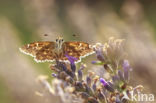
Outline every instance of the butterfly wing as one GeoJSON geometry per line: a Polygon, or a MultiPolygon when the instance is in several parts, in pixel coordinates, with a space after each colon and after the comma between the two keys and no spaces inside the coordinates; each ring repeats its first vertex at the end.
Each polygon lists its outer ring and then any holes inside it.
{"type": "Polygon", "coordinates": [[[39,62],[52,61],[54,60],[54,58],[52,54],[54,49],[55,49],[55,42],[44,41],[42,42],[35,42],[22,46],[24,47],[19,48],[22,53],[23,51],[23,53],[31,56],[34,57],[35,61],[39,62]]]}
{"type": "MultiPolygon", "coordinates": [[[[94,53],[93,49],[92,48],[88,43],[82,42],[64,42],[63,45],[64,54],[66,54],[73,57],[77,58],[79,60],[76,62],[80,62],[81,60],[81,58],[83,58],[94,53]]],[[[67,59],[65,57],[62,58],[67,59]]]]}

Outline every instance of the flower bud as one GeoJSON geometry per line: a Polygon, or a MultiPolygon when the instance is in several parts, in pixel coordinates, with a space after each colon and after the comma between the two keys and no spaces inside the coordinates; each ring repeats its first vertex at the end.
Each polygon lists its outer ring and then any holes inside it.
{"type": "Polygon", "coordinates": [[[124,71],[124,77],[125,81],[127,81],[128,83],[129,79],[129,72],[130,66],[128,60],[124,60],[122,67],[123,67],[124,71]]]}
{"type": "Polygon", "coordinates": [[[111,92],[114,92],[113,86],[112,88],[103,78],[100,78],[100,81],[107,90],[111,92]]]}
{"type": "Polygon", "coordinates": [[[79,69],[78,72],[78,77],[79,81],[82,81],[83,74],[81,69],[79,69]]]}
{"type": "Polygon", "coordinates": [[[90,87],[91,85],[91,79],[88,75],[86,78],[87,85],[90,87]]]}

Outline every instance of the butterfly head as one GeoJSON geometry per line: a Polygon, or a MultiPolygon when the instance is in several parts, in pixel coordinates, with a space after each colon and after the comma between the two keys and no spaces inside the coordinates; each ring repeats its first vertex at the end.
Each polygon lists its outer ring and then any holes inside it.
{"type": "Polygon", "coordinates": [[[58,37],[56,40],[56,42],[57,46],[55,46],[59,49],[63,48],[62,47],[63,41],[64,43],[63,37],[58,37]]]}

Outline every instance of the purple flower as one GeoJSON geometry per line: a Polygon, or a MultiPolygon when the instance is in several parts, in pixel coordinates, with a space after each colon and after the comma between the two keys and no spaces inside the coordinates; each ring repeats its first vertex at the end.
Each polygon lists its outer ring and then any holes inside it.
{"type": "Polygon", "coordinates": [[[109,84],[102,78],[100,78],[100,82],[105,86],[109,84]]]}
{"type": "Polygon", "coordinates": [[[72,71],[75,72],[76,70],[75,61],[78,60],[78,59],[72,56],[70,56],[67,54],[64,55],[68,58],[68,59],[70,62],[72,71]]]}
{"type": "Polygon", "coordinates": [[[96,55],[98,60],[103,61],[104,61],[104,58],[103,53],[101,49],[100,49],[96,51],[96,55]]]}
{"type": "Polygon", "coordinates": [[[82,74],[82,69],[79,69],[78,72],[78,77],[79,81],[82,81],[83,73],[82,74]]]}
{"type": "Polygon", "coordinates": [[[57,77],[58,75],[54,73],[52,73],[53,78],[54,77],[57,77]]]}
{"type": "Polygon", "coordinates": [[[65,54],[66,58],[67,57],[71,64],[74,64],[75,61],[79,59],[72,56],[67,55],[69,54],[65,54]]]}
{"type": "Polygon", "coordinates": [[[97,61],[93,61],[90,63],[95,64],[97,63],[97,61]]]}
{"type": "Polygon", "coordinates": [[[129,79],[129,72],[130,66],[128,60],[124,60],[123,62],[123,66],[122,64],[124,71],[124,78],[128,83],[129,79]]]}
{"type": "Polygon", "coordinates": [[[101,61],[93,61],[90,63],[97,65],[102,65],[105,64],[101,61]]]}
{"type": "Polygon", "coordinates": [[[113,86],[112,88],[103,78],[100,78],[100,81],[108,91],[113,92],[114,92],[113,86]]]}
{"type": "Polygon", "coordinates": [[[62,64],[61,66],[63,71],[67,71],[67,66],[66,68],[65,64],[62,64]]]}
{"type": "Polygon", "coordinates": [[[122,66],[124,70],[126,69],[130,69],[130,66],[128,60],[124,60],[122,66]]]}
{"type": "Polygon", "coordinates": [[[99,43],[97,43],[94,48],[95,53],[96,51],[96,56],[98,60],[104,62],[104,58],[105,60],[103,53],[103,45],[99,43]]]}
{"type": "Polygon", "coordinates": [[[109,81],[107,82],[109,86],[110,85],[112,87],[114,87],[114,84],[112,82],[109,81]]]}
{"type": "Polygon", "coordinates": [[[88,75],[86,78],[86,81],[89,86],[91,86],[91,79],[88,75]]]}
{"type": "Polygon", "coordinates": [[[92,88],[94,91],[95,92],[97,87],[95,82],[92,86],[92,88]]]}

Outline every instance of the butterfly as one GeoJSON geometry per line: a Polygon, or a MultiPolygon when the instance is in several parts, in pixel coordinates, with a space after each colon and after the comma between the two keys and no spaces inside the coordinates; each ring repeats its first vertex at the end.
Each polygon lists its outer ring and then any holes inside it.
{"type": "Polygon", "coordinates": [[[35,42],[28,44],[25,45],[18,49],[23,53],[32,56],[36,62],[52,62],[58,60],[56,61],[65,62],[69,62],[68,58],[65,56],[68,55],[72,57],[77,58],[78,59],[74,62],[77,63],[81,61],[81,58],[83,58],[94,53],[92,46],[87,43],[83,42],[75,41],[64,42],[63,38],[62,37],[58,37],[55,42],[51,41],[43,41],[35,42]]]}

